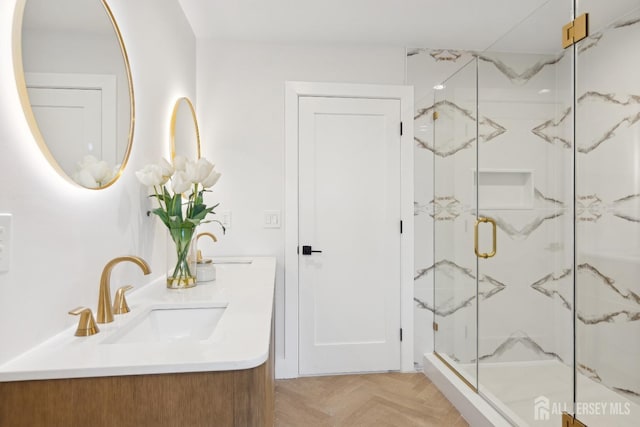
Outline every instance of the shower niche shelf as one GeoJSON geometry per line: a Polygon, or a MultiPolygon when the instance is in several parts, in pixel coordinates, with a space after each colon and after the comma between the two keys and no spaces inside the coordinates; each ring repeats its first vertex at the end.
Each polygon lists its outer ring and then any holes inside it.
{"type": "Polygon", "coordinates": [[[520,210],[533,209],[534,193],[534,179],[532,170],[518,170],[482,169],[476,174],[475,169],[473,172],[473,184],[474,190],[478,189],[479,203],[479,209],[514,210],[520,210]]]}

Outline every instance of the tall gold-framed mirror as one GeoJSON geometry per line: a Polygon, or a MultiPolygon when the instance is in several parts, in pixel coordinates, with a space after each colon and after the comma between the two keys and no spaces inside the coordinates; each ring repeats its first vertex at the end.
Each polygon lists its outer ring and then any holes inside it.
{"type": "Polygon", "coordinates": [[[131,74],[126,48],[112,12],[105,0],[18,0],[14,20],[13,45],[15,73],[22,106],[33,135],[41,150],[52,166],[60,175],[81,186],[92,189],[107,188],[120,177],[129,157],[133,140],[134,120],[134,97],[131,74]]]}
{"type": "Polygon", "coordinates": [[[173,109],[170,126],[171,142],[171,156],[172,160],[177,154],[191,160],[198,160],[201,156],[201,148],[199,128],[196,114],[194,106],[190,99],[186,97],[181,97],[176,102],[173,109]]]}

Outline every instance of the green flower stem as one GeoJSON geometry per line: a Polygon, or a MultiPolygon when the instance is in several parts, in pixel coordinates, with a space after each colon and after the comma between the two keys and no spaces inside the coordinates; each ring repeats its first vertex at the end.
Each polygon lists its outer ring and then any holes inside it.
{"type": "Polygon", "coordinates": [[[188,257],[192,240],[194,229],[182,229],[172,229],[171,232],[172,238],[176,246],[177,260],[172,276],[177,279],[181,278],[192,277],[190,269],[188,257]]]}
{"type": "Polygon", "coordinates": [[[164,207],[158,192],[158,188],[157,186],[153,186],[156,199],[157,200],[160,207],[162,209],[165,211],[167,210],[165,201],[164,207]]]}
{"type": "Polygon", "coordinates": [[[187,207],[186,215],[187,219],[192,217],[193,208],[195,204],[195,200],[197,196],[198,192],[198,184],[194,182],[192,192],[189,196],[187,207]]]}

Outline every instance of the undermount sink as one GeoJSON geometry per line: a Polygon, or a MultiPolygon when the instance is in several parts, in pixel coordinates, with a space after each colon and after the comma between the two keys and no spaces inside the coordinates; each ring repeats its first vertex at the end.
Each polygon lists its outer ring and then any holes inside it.
{"type": "Polygon", "coordinates": [[[237,264],[242,265],[252,264],[252,260],[248,260],[240,259],[236,260],[232,259],[227,259],[223,260],[214,260],[214,264],[217,265],[237,264]]]}
{"type": "Polygon", "coordinates": [[[187,307],[170,307],[155,307],[140,315],[103,342],[107,344],[142,343],[179,341],[177,340],[200,341],[205,340],[211,336],[227,306],[187,307]]]}

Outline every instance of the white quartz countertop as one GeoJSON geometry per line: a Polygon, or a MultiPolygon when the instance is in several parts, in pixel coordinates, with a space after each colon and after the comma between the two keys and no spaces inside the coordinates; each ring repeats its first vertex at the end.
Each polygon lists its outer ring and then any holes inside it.
{"type": "MultiPolygon", "coordinates": [[[[249,258],[216,258],[216,280],[182,290],[168,290],[163,276],[126,296],[131,313],[115,316],[114,322],[107,324],[97,324],[101,332],[89,337],[74,337],[75,325],[0,367],[0,382],[12,381],[170,373],[235,370],[254,368],[265,362],[269,354],[276,262],[274,257],[253,257],[249,258]],[[227,307],[212,335],[202,340],[119,343],[112,342],[120,331],[152,309],[166,307],[227,307]]],[[[111,283],[112,295],[119,284],[111,283]]]]}

